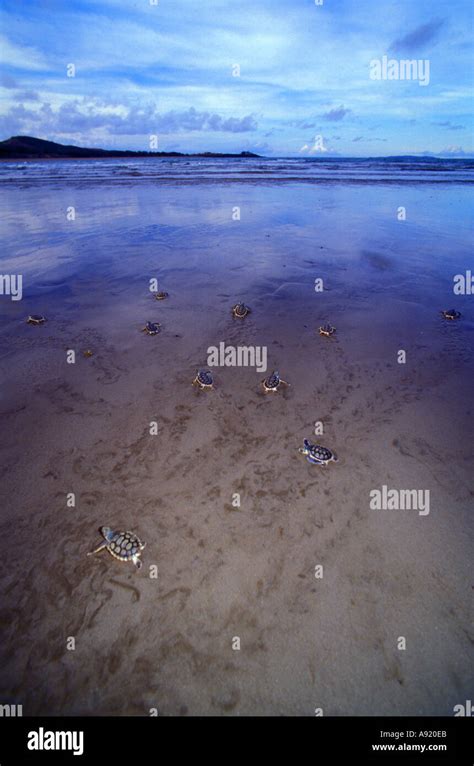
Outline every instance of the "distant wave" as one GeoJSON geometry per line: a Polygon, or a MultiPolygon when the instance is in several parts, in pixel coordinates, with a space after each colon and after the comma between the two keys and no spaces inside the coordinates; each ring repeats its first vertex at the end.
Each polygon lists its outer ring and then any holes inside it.
{"type": "Polygon", "coordinates": [[[258,184],[308,183],[317,184],[331,183],[358,184],[472,184],[474,180],[474,161],[469,159],[407,158],[372,158],[368,159],[312,158],[293,158],[218,159],[210,158],[136,158],[128,160],[120,159],[46,160],[23,162],[0,162],[0,185],[86,184],[123,185],[139,183],[168,184],[178,185],[183,184],[245,183],[258,184]]]}

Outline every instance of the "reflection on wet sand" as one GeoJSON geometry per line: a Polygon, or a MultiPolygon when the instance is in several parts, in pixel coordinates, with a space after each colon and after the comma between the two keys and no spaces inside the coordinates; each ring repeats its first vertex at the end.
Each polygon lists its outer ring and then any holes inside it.
{"type": "Polygon", "coordinates": [[[23,273],[24,300],[1,303],[2,405],[1,473],[3,557],[1,700],[23,704],[24,714],[145,714],[155,706],[161,714],[313,714],[317,706],[327,715],[451,714],[453,705],[468,698],[468,665],[473,637],[469,621],[469,553],[472,542],[472,437],[471,403],[473,314],[468,295],[453,301],[452,278],[467,260],[468,224],[462,187],[403,190],[403,203],[417,211],[417,222],[400,224],[394,215],[401,198],[398,187],[335,188],[297,186],[229,188],[139,188],[75,189],[67,203],[77,207],[76,222],[64,219],[65,192],[54,188],[11,190],[2,208],[8,246],[3,271],[23,273]],[[261,386],[263,374],[250,367],[213,367],[214,389],[205,392],[191,385],[198,369],[207,369],[207,348],[221,344],[267,347],[269,373],[277,369],[291,385],[267,396],[261,386]],[[107,555],[88,557],[101,526],[133,531],[147,542],[140,571],[107,555]],[[430,489],[431,513],[369,510],[369,491],[382,486],[430,489]],[[327,466],[309,465],[298,452],[304,439],[333,448],[339,460],[327,466]],[[455,303],[464,316],[462,322],[445,322],[439,312],[455,303]],[[154,277],[170,298],[154,302],[147,284],[154,277]],[[231,308],[240,300],[253,308],[243,321],[231,317],[231,308]],[[146,321],[160,322],[161,332],[154,338],[140,332],[146,321]],[[27,326],[29,312],[47,316],[44,326],[27,326]],[[322,338],[317,329],[329,322],[338,331],[322,338]],[[455,203],[451,220],[437,216],[451,202],[455,203]],[[241,205],[241,222],[231,221],[234,205],[241,205]],[[399,635],[407,638],[407,652],[396,649],[399,635]],[[397,364],[398,350],[406,350],[406,364],[397,364]],[[74,365],[65,361],[70,349],[77,351],[74,365]],[[317,278],[323,278],[324,291],[313,289],[317,278]]]}

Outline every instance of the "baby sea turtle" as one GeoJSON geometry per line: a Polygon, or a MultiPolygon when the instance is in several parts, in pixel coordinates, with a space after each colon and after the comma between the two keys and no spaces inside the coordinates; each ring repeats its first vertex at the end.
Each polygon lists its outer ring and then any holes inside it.
{"type": "Polygon", "coordinates": [[[336,328],[327,323],[319,328],[319,333],[320,335],[329,337],[333,335],[336,331],[336,328]]]}
{"type": "Polygon", "coordinates": [[[161,329],[161,325],[158,323],[150,322],[148,321],[143,329],[141,330],[149,335],[155,335],[159,333],[161,329]]]}
{"type": "Polygon", "coordinates": [[[446,319],[449,320],[456,320],[460,318],[462,314],[454,309],[448,309],[450,310],[445,310],[441,311],[442,316],[446,319]]]}
{"type": "Polygon", "coordinates": [[[163,300],[169,297],[169,293],[164,291],[153,293],[155,300],[163,300]]]}
{"type": "Polygon", "coordinates": [[[307,439],[304,439],[304,444],[303,448],[299,448],[299,452],[304,455],[311,464],[324,465],[332,461],[337,462],[338,459],[335,453],[328,449],[328,448],[310,443],[307,439]]]}
{"type": "Polygon", "coordinates": [[[96,548],[86,555],[92,555],[105,549],[115,558],[123,562],[132,561],[138,569],[143,565],[139,558],[141,553],[145,547],[146,543],[141,542],[137,535],[129,531],[114,531],[110,528],[104,526],[99,529],[105,540],[96,548]]]}
{"type": "Polygon", "coordinates": [[[290,384],[285,381],[281,379],[278,371],[273,371],[269,376],[262,381],[262,385],[265,392],[276,392],[281,385],[289,386],[290,384]]]}
{"type": "Polygon", "coordinates": [[[243,303],[244,302],[240,302],[233,306],[232,311],[233,316],[239,318],[245,318],[250,312],[250,308],[243,303]]]}
{"type": "Polygon", "coordinates": [[[192,384],[195,385],[202,389],[208,389],[213,388],[213,380],[211,372],[207,370],[199,370],[192,384]]]}
{"type": "Polygon", "coordinates": [[[89,358],[93,356],[93,352],[89,349],[83,351],[83,355],[85,358],[89,358]]]}
{"type": "Polygon", "coordinates": [[[44,324],[46,320],[44,316],[40,315],[29,315],[27,321],[27,323],[35,325],[39,325],[44,324]]]}

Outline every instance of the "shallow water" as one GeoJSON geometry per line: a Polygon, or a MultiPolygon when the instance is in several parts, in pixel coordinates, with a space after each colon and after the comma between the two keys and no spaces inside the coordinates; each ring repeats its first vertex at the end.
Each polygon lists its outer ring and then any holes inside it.
{"type": "Polygon", "coordinates": [[[2,533],[11,543],[3,555],[1,697],[24,705],[24,713],[146,714],[151,706],[166,714],[313,714],[320,705],[326,714],[450,714],[472,687],[469,657],[473,637],[470,623],[473,475],[472,381],[473,377],[474,295],[453,296],[453,276],[473,267],[469,168],[454,182],[421,183],[404,167],[372,184],[366,165],[355,183],[343,183],[358,170],[345,165],[337,178],[296,164],[297,183],[272,178],[242,183],[242,162],[228,163],[222,184],[214,167],[186,165],[191,182],[181,183],[182,168],[150,170],[151,179],[115,178],[134,163],[19,163],[18,176],[1,185],[2,273],[23,275],[23,300],[0,296],[2,533]],[[251,368],[218,368],[215,392],[198,392],[190,385],[198,367],[206,366],[207,348],[220,343],[266,346],[269,370],[277,368],[291,386],[272,397],[261,393],[262,374],[251,368]],[[87,559],[102,524],[135,530],[147,543],[140,572],[103,554],[87,559]],[[431,512],[369,510],[369,491],[384,486],[431,490],[431,512]],[[309,465],[297,452],[304,437],[312,437],[316,420],[325,428],[318,440],[337,451],[339,462],[324,468],[309,465]],[[231,319],[230,308],[239,299],[253,310],[244,321],[231,319]],[[147,320],[160,321],[163,333],[153,338],[139,332],[147,320]],[[155,303],[147,289],[152,277],[170,299],[155,303]],[[443,322],[439,309],[454,307],[463,313],[460,322],[443,322]],[[327,320],[338,328],[333,339],[320,338],[315,329],[327,320]],[[24,323],[29,313],[43,313],[49,321],[40,328],[24,323]],[[67,492],[76,492],[76,508],[66,507],[67,492]],[[76,364],[66,364],[67,349],[77,350],[76,364]],[[407,651],[397,651],[398,636],[407,637],[407,651]],[[76,651],[66,649],[66,637],[76,637],[76,651]],[[313,576],[317,564],[325,566],[322,581],[313,576]],[[397,221],[398,207],[406,207],[407,221],[397,221]],[[407,351],[407,364],[396,363],[399,350],[407,351]],[[158,423],[158,436],[149,435],[149,422],[158,423]],[[313,289],[318,277],[325,282],[322,294],[313,289]],[[241,637],[241,651],[231,649],[235,636],[241,637]],[[159,567],[157,580],[150,576],[150,564],[159,567]],[[75,221],[65,218],[69,207],[75,208],[75,221]],[[231,505],[239,492],[241,508],[231,505]]]}

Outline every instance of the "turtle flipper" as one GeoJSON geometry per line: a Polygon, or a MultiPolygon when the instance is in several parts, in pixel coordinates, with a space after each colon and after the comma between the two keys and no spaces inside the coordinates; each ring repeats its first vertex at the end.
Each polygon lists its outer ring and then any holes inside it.
{"type": "Polygon", "coordinates": [[[140,559],[137,555],[136,555],[132,557],[132,560],[137,569],[139,569],[142,567],[142,563],[140,559]]]}
{"type": "Polygon", "coordinates": [[[308,455],[307,457],[307,461],[312,464],[318,465],[322,465],[323,464],[322,461],[320,461],[316,459],[311,455],[308,455]]]}
{"type": "Polygon", "coordinates": [[[87,553],[87,556],[93,555],[103,550],[107,547],[107,542],[103,542],[105,543],[102,543],[95,549],[87,553]]]}

